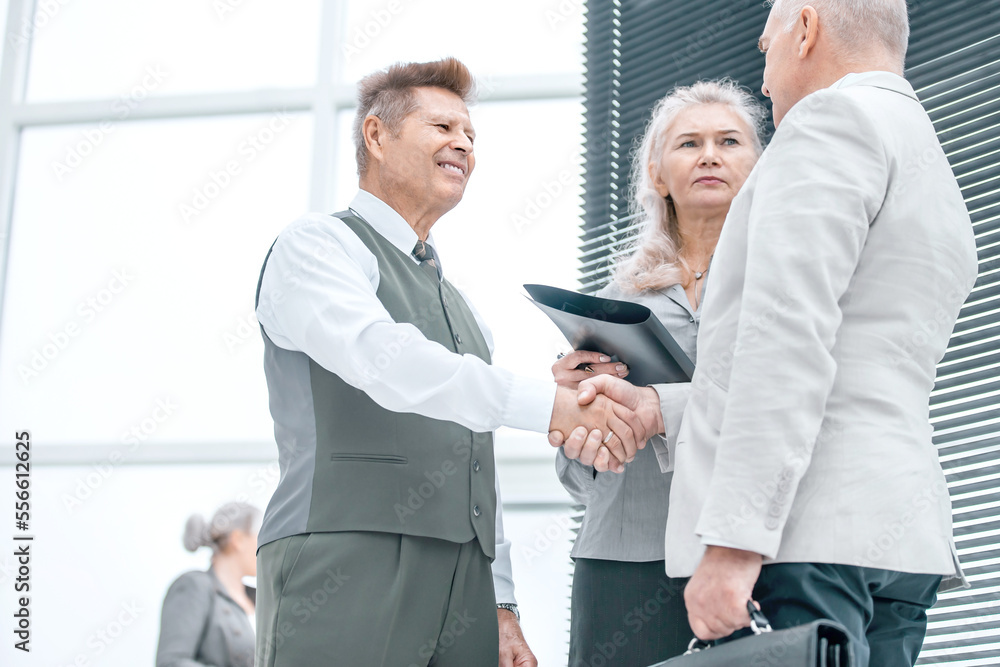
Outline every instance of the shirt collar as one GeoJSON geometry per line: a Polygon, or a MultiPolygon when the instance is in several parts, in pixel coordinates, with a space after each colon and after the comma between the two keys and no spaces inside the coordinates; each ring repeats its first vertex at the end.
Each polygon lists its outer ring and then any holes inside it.
{"type": "Polygon", "coordinates": [[[830,88],[844,88],[859,85],[871,86],[881,88],[895,92],[919,101],[910,83],[904,78],[894,73],[885,71],[868,71],[870,72],[852,73],[845,76],[830,86],[830,88]]]}
{"type": "MultiPolygon", "coordinates": [[[[400,215],[397,211],[374,195],[364,190],[359,190],[350,204],[350,209],[360,216],[377,232],[403,253],[410,256],[418,240],[418,236],[413,229],[400,215]]],[[[429,235],[427,241],[430,245],[434,246],[433,237],[429,235]]]]}
{"type": "Polygon", "coordinates": [[[661,293],[672,300],[681,307],[693,318],[700,313],[706,297],[707,289],[707,274],[705,277],[705,283],[701,286],[701,290],[698,308],[693,309],[686,292],[680,284],[674,284],[665,290],[661,290],[661,293]]]}
{"type": "Polygon", "coordinates": [[[665,289],[661,289],[660,293],[672,300],[680,306],[693,318],[700,313],[705,301],[708,285],[708,281],[712,264],[714,260],[714,254],[713,254],[705,271],[704,282],[701,286],[701,290],[699,302],[697,309],[693,309],[686,292],[682,285],[678,283],[672,285],[665,289]]]}

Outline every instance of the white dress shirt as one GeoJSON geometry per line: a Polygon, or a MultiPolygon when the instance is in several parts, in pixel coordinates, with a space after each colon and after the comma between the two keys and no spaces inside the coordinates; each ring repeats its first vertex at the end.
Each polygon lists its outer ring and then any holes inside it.
{"type": "MultiPolygon", "coordinates": [[[[346,224],[334,216],[310,212],[289,226],[272,252],[257,308],[258,320],[273,343],[286,350],[303,352],[325,369],[341,377],[348,384],[364,391],[384,409],[455,422],[475,432],[489,432],[502,425],[544,433],[548,431],[556,389],[554,383],[519,376],[469,355],[459,355],[428,339],[412,324],[395,322],[376,296],[380,276],[376,258],[346,224]],[[392,364],[377,364],[388,353],[394,355],[392,364]]],[[[419,237],[396,211],[373,195],[361,189],[349,207],[404,254],[410,255],[419,237]]],[[[510,542],[504,538],[499,483],[497,479],[496,558],[492,566],[497,602],[514,602],[510,560],[510,542]]],[[[467,297],[463,294],[493,354],[493,339],[488,327],[467,297]]]]}

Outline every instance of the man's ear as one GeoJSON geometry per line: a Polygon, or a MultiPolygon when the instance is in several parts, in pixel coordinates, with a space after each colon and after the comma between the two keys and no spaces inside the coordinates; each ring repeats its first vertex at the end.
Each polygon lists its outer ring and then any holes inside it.
{"type": "Polygon", "coordinates": [[[819,38],[819,30],[820,30],[818,13],[812,6],[807,5],[801,10],[795,30],[799,45],[798,50],[798,57],[802,59],[806,58],[815,48],[819,38]]]}
{"type": "Polygon", "coordinates": [[[383,157],[383,150],[382,143],[388,135],[387,130],[383,122],[379,117],[372,115],[368,115],[363,122],[362,131],[365,144],[371,157],[381,162],[383,157]]]}

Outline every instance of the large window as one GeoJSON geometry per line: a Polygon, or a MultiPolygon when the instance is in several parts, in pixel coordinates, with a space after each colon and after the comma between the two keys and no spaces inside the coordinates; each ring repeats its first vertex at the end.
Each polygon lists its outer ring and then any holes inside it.
{"type": "MultiPolygon", "coordinates": [[[[520,293],[525,281],[575,287],[582,173],[583,10],[581,4],[522,0],[494,5],[427,0],[297,0],[293,2],[98,0],[87,2],[0,0],[7,26],[0,83],[0,434],[30,429],[34,443],[32,530],[40,556],[34,561],[32,662],[132,666],[152,661],[161,601],[168,582],[185,569],[207,567],[206,554],[187,555],[179,542],[184,520],[191,512],[211,513],[222,501],[241,496],[263,508],[278,477],[252,297],[261,263],[274,235],[303,212],[344,209],[357,187],[350,130],[357,78],[399,60],[424,60],[453,55],[466,61],[480,80],[480,103],[471,110],[477,129],[477,169],[464,201],[434,229],[446,274],[471,296],[495,332],[496,362],[522,374],[548,378],[550,364],[565,342],[520,293]]],[[[562,596],[569,582],[569,501],[554,477],[551,449],[543,436],[500,430],[497,451],[525,633],[543,665],[564,663],[568,625],[562,596]]],[[[11,619],[13,558],[0,555],[0,615],[11,619]]],[[[0,461],[0,493],[11,495],[12,457],[0,461]]],[[[18,664],[21,655],[6,641],[0,649],[0,664],[18,664]]]]}

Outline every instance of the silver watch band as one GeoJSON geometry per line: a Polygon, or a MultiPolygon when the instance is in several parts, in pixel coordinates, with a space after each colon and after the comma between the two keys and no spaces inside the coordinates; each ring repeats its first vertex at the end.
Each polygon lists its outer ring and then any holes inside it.
{"type": "Polygon", "coordinates": [[[497,609],[504,609],[514,613],[519,623],[520,621],[520,616],[517,605],[513,603],[497,603],[497,609]]]}

